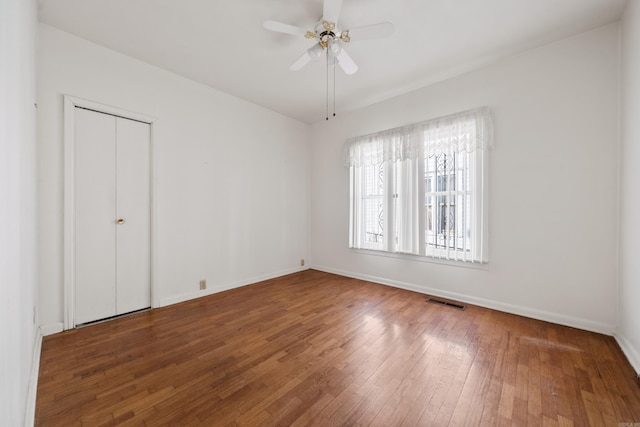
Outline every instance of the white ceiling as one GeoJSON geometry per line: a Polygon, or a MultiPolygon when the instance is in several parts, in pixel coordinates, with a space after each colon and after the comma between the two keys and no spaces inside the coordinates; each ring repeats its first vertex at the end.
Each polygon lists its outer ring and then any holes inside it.
{"type": "MultiPolygon", "coordinates": [[[[315,42],[303,38],[266,31],[261,24],[266,20],[274,20],[312,29],[323,13],[320,0],[38,0],[40,21],[114,50],[305,122],[310,123],[325,119],[326,71],[323,62],[311,63],[301,71],[293,72],[287,68],[315,42]]],[[[483,65],[512,54],[613,22],[619,18],[628,0],[344,0],[340,20],[341,28],[351,28],[390,20],[395,26],[394,34],[388,39],[353,41],[346,46],[350,55],[359,66],[358,73],[348,76],[338,69],[336,79],[336,109],[338,114],[373,103],[483,65]]]]}

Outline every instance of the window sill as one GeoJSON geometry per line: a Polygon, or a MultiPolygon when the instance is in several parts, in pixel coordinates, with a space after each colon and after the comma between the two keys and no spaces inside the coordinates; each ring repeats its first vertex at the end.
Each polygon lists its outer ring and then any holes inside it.
{"type": "Polygon", "coordinates": [[[379,250],[367,249],[349,248],[350,251],[361,254],[378,256],[421,262],[443,265],[489,271],[489,265],[487,261],[483,263],[457,260],[448,260],[440,258],[434,258],[406,253],[392,252],[388,252],[379,250]]]}

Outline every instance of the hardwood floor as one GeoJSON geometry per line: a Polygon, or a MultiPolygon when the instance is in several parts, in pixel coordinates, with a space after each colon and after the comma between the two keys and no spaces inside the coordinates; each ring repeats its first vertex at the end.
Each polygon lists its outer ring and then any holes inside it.
{"type": "Polygon", "coordinates": [[[167,425],[248,426],[367,425],[390,426],[472,426],[481,425],[616,426],[620,423],[640,423],[640,389],[634,373],[613,338],[472,306],[463,311],[426,302],[425,295],[311,270],[47,337],[43,340],[37,397],[36,425],[49,426],[167,425]]]}

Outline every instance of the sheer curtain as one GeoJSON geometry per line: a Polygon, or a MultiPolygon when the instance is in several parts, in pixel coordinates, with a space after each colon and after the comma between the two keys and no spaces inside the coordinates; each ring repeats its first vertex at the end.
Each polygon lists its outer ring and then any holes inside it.
{"type": "Polygon", "coordinates": [[[492,125],[489,108],[484,107],[351,139],[345,145],[347,164],[351,173],[350,247],[382,250],[466,261],[483,262],[487,260],[486,235],[487,212],[486,199],[487,169],[485,152],[492,147],[492,125]],[[363,180],[379,178],[380,183],[377,204],[372,202],[374,195],[363,185],[363,180]],[[380,216],[379,230],[373,232],[364,217],[380,216]],[[376,178],[372,175],[377,170],[383,171],[376,178]]]}

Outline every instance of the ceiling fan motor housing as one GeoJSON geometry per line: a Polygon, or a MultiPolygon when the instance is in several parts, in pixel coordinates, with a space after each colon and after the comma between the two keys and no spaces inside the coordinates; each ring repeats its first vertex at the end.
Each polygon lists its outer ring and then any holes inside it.
{"type": "Polygon", "coordinates": [[[320,21],[315,28],[316,35],[319,40],[319,44],[323,49],[327,49],[329,54],[334,57],[338,56],[342,52],[341,37],[341,31],[337,28],[336,24],[325,22],[327,21],[320,21]]]}

